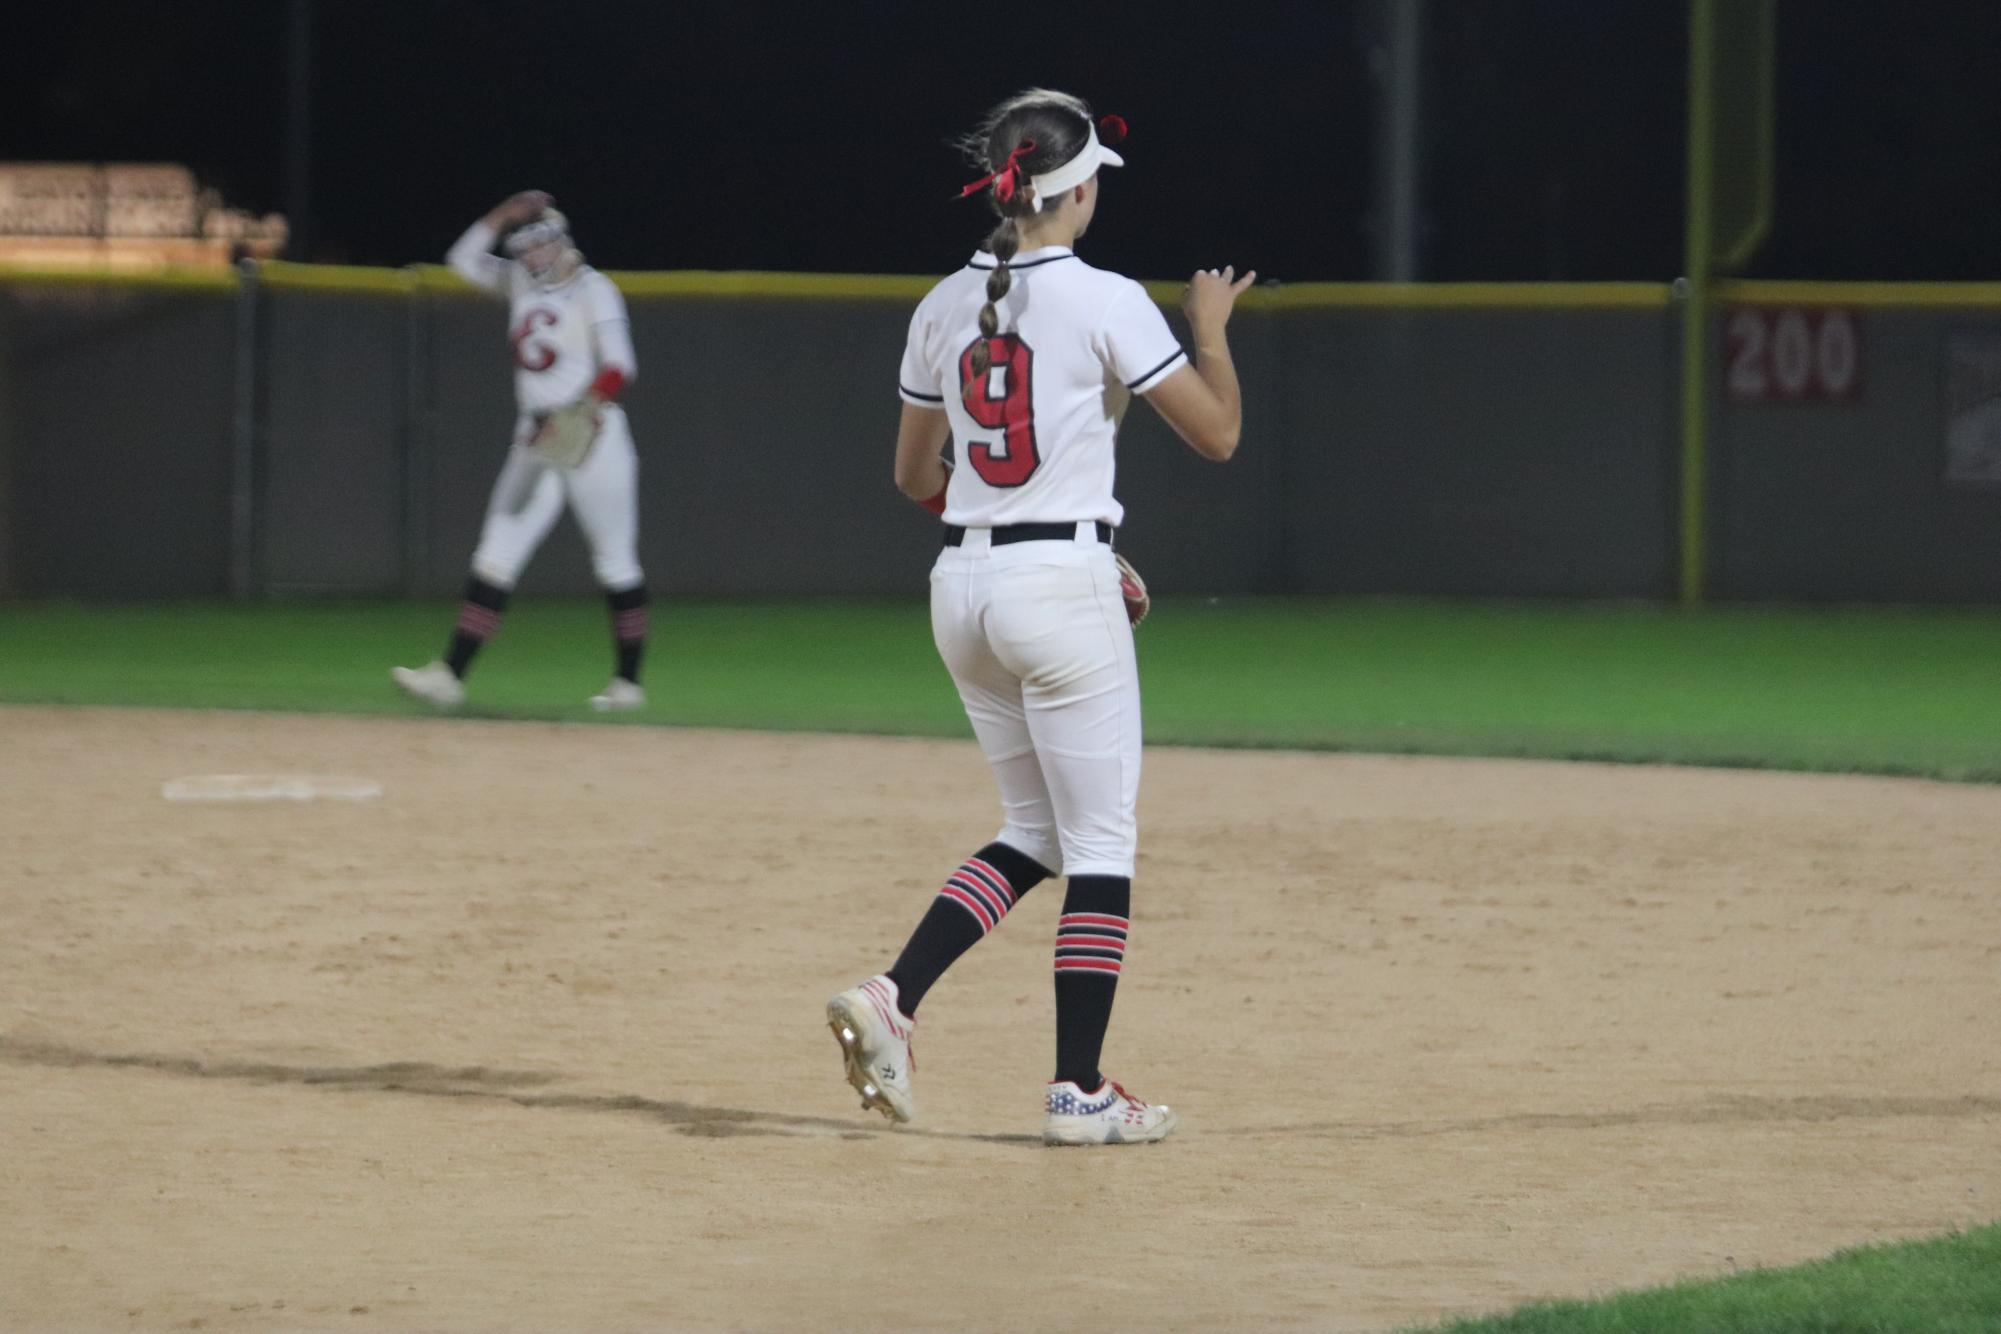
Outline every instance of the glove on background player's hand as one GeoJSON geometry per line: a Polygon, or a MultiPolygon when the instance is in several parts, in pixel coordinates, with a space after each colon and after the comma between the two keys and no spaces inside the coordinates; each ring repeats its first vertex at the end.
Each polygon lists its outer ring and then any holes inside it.
{"type": "Polygon", "coordinates": [[[567,468],[574,468],[584,463],[597,437],[601,423],[602,403],[591,394],[556,409],[542,419],[528,445],[551,463],[567,468]]]}

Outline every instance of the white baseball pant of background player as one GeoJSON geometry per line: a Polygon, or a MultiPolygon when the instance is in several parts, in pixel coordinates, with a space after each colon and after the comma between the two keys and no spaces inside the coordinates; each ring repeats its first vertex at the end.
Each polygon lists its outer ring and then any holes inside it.
{"type": "Polygon", "coordinates": [[[603,409],[600,431],[589,456],[575,469],[550,464],[527,445],[538,423],[533,415],[524,413],[517,419],[514,442],[492,489],[471,568],[481,578],[511,590],[568,503],[587,541],[596,580],[607,589],[628,588],[644,581],[638,556],[637,454],[625,413],[614,403],[603,409]]]}
{"type": "Polygon", "coordinates": [[[584,262],[571,243],[567,221],[540,191],[512,196],[467,230],[447,255],[452,267],[475,286],[508,296],[518,412],[509,454],[492,489],[461,611],[444,659],[420,668],[395,668],[391,676],[409,694],[446,708],[464,701],[464,679],[474,656],[494,632],[522,572],[568,503],[587,541],[597,582],[606,590],[614,637],[615,675],[590,704],[601,710],[632,709],[645,703],[638,676],[647,626],[647,597],[638,554],[637,456],[625,411],[613,401],[637,372],[626,307],[615,285],[584,262]],[[575,466],[558,466],[531,445],[548,414],[580,402],[594,415],[599,427],[588,454],[575,466]],[[492,254],[493,245],[509,227],[505,242],[510,260],[492,254]]]}

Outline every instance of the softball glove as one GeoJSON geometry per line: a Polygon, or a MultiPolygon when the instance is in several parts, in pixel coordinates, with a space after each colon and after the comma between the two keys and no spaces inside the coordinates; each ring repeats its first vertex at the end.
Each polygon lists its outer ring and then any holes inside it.
{"type": "Polygon", "coordinates": [[[1136,570],[1124,556],[1114,553],[1116,563],[1120,576],[1120,587],[1130,625],[1136,628],[1143,622],[1150,608],[1150,599],[1144,582],[1136,570]]]}
{"type": "Polygon", "coordinates": [[[602,404],[593,397],[587,396],[552,411],[542,418],[528,445],[552,464],[566,468],[577,468],[588,456],[600,431],[602,404]]]}

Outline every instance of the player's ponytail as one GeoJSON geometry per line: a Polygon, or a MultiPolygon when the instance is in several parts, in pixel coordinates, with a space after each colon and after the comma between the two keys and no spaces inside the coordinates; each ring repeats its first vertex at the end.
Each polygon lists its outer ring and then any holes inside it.
{"type": "MultiPolygon", "coordinates": [[[[993,256],[996,262],[986,281],[986,301],[978,315],[978,327],[985,340],[994,340],[999,334],[998,304],[1011,289],[1012,277],[1009,265],[1019,247],[1019,230],[1015,213],[1005,211],[1006,206],[1003,206],[1003,218],[988,236],[984,246],[993,256]]],[[[982,384],[992,364],[992,342],[986,341],[975,345],[971,357],[972,374],[968,379],[965,392],[970,397],[982,384]]],[[[1027,189],[1015,191],[1017,200],[1026,195],[1027,189]]]]}
{"type": "Polygon", "coordinates": [[[983,190],[1000,220],[983,245],[996,261],[986,283],[986,300],[977,319],[983,340],[973,348],[965,391],[968,397],[981,391],[993,360],[993,342],[1000,334],[999,305],[1013,286],[1010,264],[1020,245],[1018,219],[1036,211],[1037,200],[1029,178],[1071,160],[1082,150],[1093,128],[1089,106],[1071,95],[1042,89],[1029,89],[994,107],[976,130],[960,142],[969,159],[989,174],[962,190],[962,197],[983,190]]]}

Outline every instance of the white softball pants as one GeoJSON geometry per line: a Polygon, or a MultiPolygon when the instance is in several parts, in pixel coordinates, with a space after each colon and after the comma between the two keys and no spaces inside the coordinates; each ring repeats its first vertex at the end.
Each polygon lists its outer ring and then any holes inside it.
{"type": "Polygon", "coordinates": [[[1137,838],[1136,805],[1141,767],[1141,705],[1135,653],[1111,548],[1095,540],[1025,542],[993,547],[986,530],[971,529],[962,546],[943,548],[930,577],[934,638],[999,786],[1006,821],[996,837],[1057,873],[1133,876],[1137,838]]]}
{"type": "Polygon", "coordinates": [[[600,433],[587,459],[574,470],[550,464],[524,445],[533,425],[525,416],[517,425],[515,440],[492,491],[471,569],[480,579],[511,590],[568,502],[589,547],[595,575],[601,587],[615,591],[633,587],[644,580],[638,557],[637,457],[626,416],[615,404],[605,410],[600,433]]]}

